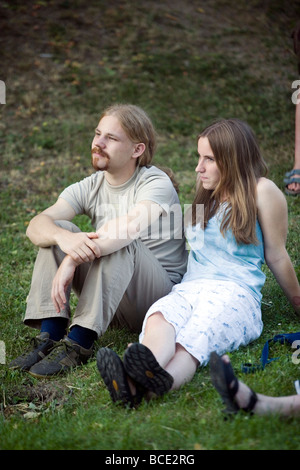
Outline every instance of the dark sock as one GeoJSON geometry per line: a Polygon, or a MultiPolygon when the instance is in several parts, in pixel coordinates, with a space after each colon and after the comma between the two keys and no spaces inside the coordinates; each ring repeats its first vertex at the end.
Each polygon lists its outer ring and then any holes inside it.
{"type": "Polygon", "coordinates": [[[78,325],[75,325],[71,330],[68,335],[68,338],[77,343],[81,346],[86,349],[90,349],[97,338],[97,333],[94,331],[87,328],[82,327],[78,325]]]}
{"type": "Polygon", "coordinates": [[[50,338],[54,341],[59,341],[66,335],[66,331],[68,323],[68,319],[59,317],[54,317],[50,318],[42,319],[41,332],[45,332],[49,333],[50,338]]]}

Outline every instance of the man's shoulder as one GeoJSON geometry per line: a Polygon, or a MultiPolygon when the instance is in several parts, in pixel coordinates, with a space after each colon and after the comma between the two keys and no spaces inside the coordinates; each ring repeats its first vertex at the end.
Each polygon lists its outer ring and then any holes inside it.
{"type": "Polygon", "coordinates": [[[159,168],[155,166],[149,167],[142,167],[140,170],[135,183],[135,187],[136,193],[140,193],[141,198],[145,197],[147,199],[152,200],[156,202],[163,200],[170,204],[178,202],[178,196],[176,188],[173,181],[170,177],[164,170],[159,168]]]}
{"type": "Polygon", "coordinates": [[[170,179],[166,172],[154,165],[150,166],[145,166],[141,167],[137,175],[137,179],[141,179],[145,180],[151,178],[155,178],[168,180],[170,179]]]}

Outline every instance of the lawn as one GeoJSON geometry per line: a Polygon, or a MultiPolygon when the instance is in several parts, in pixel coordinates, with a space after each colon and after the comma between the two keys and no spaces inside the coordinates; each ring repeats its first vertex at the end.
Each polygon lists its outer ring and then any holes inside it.
{"type": "MultiPolygon", "coordinates": [[[[0,274],[0,450],[166,450],[195,452],[199,450],[299,450],[299,418],[261,417],[241,414],[224,421],[221,401],[211,384],[208,367],[199,369],[191,382],[179,390],[132,410],[114,406],[97,371],[95,357],[83,367],[51,380],[40,381],[24,373],[8,370],[7,363],[23,351],[24,346],[36,332],[28,329],[22,323],[36,250],[25,236],[26,227],[33,216],[54,202],[64,187],[90,174],[90,143],[102,109],[112,102],[129,102],[142,106],[152,118],[158,133],[158,147],[155,160],[158,164],[171,167],[180,183],[181,204],[190,204],[194,196],[197,135],[205,125],[220,117],[237,117],[247,121],[256,133],[269,168],[269,177],[284,191],[283,176],[293,165],[295,106],[292,101],[292,83],[299,78],[291,37],[296,18],[300,18],[300,2],[273,0],[219,0],[103,1],[61,0],[26,2],[0,0],[0,44],[1,64],[0,79],[6,84],[6,104],[0,104],[0,204],[0,274]]],[[[262,370],[245,376],[240,370],[244,362],[258,363],[265,341],[277,334],[300,331],[299,321],[268,269],[264,268],[268,277],[263,292],[263,318],[265,327],[261,339],[231,354],[231,359],[237,374],[258,392],[274,395],[295,394],[294,381],[299,378],[299,366],[292,361],[293,350],[288,345],[271,345],[271,356],[280,358],[262,370]]],[[[288,197],[289,221],[288,250],[299,279],[300,271],[299,238],[300,198],[288,197]]],[[[128,342],[137,340],[137,336],[129,332],[110,329],[97,342],[98,346],[109,346],[122,354],[128,342]]],[[[84,229],[89,229],[89,222],[80,216],[76,222],[84,229]]]]}

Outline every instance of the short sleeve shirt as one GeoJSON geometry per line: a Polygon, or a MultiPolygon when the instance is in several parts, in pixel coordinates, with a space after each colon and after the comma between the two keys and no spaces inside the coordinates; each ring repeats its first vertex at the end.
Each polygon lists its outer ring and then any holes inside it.
{"type": "Polygon", "coordinates": [[[106,180],[103,172],[99,171],[68,187],[59,196],[66,200],[72,207],[77,215],[84,214],[90,218],[93,227],[97,230],[108,221],[124,215],[137,204],[142,201],[150,201],[156,203],[162,207],[163,213],[157,222],[149,226],[139,237],[153,253],[167,271],[172,281],[176,283],[180,281],[186,269],[187,259],[187,253],[185,241],[182,212],[177,193],[170,179],[166,173],[154,166],[137,168],[133,176],[126,182],[119,186],[112,186],[106,180]]]}

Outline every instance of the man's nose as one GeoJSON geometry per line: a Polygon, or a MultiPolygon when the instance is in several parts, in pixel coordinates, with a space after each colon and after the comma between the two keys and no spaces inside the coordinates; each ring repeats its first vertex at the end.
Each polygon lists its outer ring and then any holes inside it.
{"type": "Polygon", "coordinates": [[[105,141],[102,135],[96,135],[94,139],[94,143],[96,147],[97,146],[103,148],[105,147],[105,141]]]}

